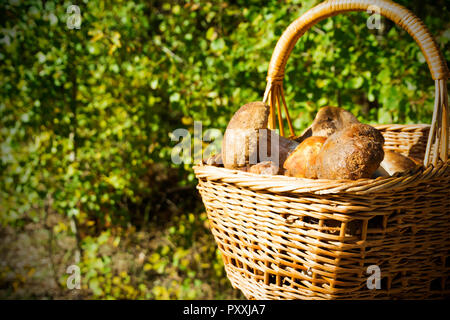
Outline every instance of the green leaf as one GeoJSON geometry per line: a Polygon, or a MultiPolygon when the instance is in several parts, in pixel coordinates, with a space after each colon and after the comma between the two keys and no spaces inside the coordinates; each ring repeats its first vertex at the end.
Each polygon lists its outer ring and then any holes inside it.
{"type": "Polygon", "coordinates": [[[225,49],[226,45],[225,46],[225,41],[221,38],[214,40],[211,43],[211,49],[214,51],[221,51],[225,49]]]}
{"type": "Polygon", "coordinates": [[[170,102],[176,102],[180,101],[180,94],[177,92],[173,93],[170,97],[170,102]]]}

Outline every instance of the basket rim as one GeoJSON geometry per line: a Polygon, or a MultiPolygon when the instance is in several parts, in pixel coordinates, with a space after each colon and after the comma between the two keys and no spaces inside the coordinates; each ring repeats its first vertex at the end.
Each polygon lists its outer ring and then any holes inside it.
{"type": "MultiPolygon", "coordinates": [[[[197,179],[205,179],[211,181],[220,181],[223,183],[231,184],[256,191],[266,191],[274,193],[288,193],[299,194],[303,193],[324,194],[333,194],[346,193],[362,195],[372,193],[390,193],[412,187],[424,181],[445,176],[450,174],[450,159],[445,162],[441,161],[435,166],[431,164],[427,167],[419,167],[404,173],[397,173],[389,177],[367,178],[356,180],[347,180],[311,179],[290,177],[282,175],[264,175],[247,172],[208,165],[203,163],[194,165],[193,168],[197,179]]],[[[430,128],[430,124],[376,124],[371,125],[379,130],[399,131],[402,132],[421,130],[426,130],[430,128]]]]}
{"type": "Polygon", "coordinates": [[[266,191],[274,193],[292,193],[296,194],[307,193],[320,194],[318,195],[328,194],[349,193],[361,195],[371,193],[390,193],[412,187],[424,181],[445,176],[450,175],[450,158],[446,163],[440,161],[436,167],[431,164],[426,168],[420,167],[402,174],[397,173],[389,177],[368,178],[356,180],[338,180],[298,178],[281,175],[264,175],[219,167],[204,164],[200,164],[193,166],[194,171],[197,179],[205,179],[209,181],[219,181],[227,184],[231,184],[256,191],[266,191]]]}

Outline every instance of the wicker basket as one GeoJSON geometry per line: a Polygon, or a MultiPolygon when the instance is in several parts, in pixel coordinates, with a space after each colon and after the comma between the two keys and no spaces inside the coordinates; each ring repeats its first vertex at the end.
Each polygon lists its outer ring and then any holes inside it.
{"type": "Polygon", "coordinates": [[[375,179],[347,180],[321,180],[303,179],[280,176],[265,176],[206,165],[200,165],[193,167],[199,182],[198,187],[208,215],[212,232],[222,255],[227,275],[234,287],[240,289],[248,299],[365,299],[398,298],[402,299],[441,298],[450,296],[450,162],[448,158],[448,102],[446,84],[448,70],[436,44],[426,28],[419,19],[405,8],[388,0],[339,0],[324,2],[310,10],[290,25],[278,41],[269,66],[267,86],[263,100],[271,106],[270,128],[275,129],[275,113],[278,117],[281,135],[284,131],[281,110],[283,106],[291,135],[294,135],[282,89],[282,81],[287,60],[297,40],[313,25],[326,18],[342,12],[367,10],[372,5],[379,7],[380,13],[405,29],[421,47],[436,85],[435,109],[431,125],[377,125],[385,138],[385,148],[424,159],[425,167],[407,174],[375,179]],[[368,268],[371,264],[380,267],[381,289],[368,289],[368,268]]]}

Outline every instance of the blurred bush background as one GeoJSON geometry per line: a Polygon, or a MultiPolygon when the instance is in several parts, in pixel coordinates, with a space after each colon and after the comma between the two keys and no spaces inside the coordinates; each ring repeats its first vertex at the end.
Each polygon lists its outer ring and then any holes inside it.
{"type": "MultiPolygon", "coordinates": [[[[171,163],[171,152],[177,141],[171,141],[171,133],[179,127],[193,132],[193,121],[202,121],[203,129],[218,128],[223,132],[231,116],[243,103],[262,99],[268,64],[277,40],[289,23],[320,1],[315,0],[251,1],[142,1],[16,1],[0,4],[0,153],[0,298],[203,299],[242,299],[242,295],[232,288],[225,276],[220,255],[215,246],[190,164],[178,165],[171,163]],[[77,264],[81,271],[81,290],[69,290],[66,285],[68,265],[77,264]],[[69,29],[67,8],[72,4],[80,6],[81,22],[80,29],[69,29]]],[[[325,20],[311,29],[297,44],[288,63],[284,84],[286,98],[298,133],[309,124],[320,106],[333,105],[345,107],[366,123],[430,123],[434,96],[434,85],[420,49],[408,34],[388,20],[382,19],[382,29],[369,30],[366,24],[368,13],[350,13],[325,20]]],[[[448,1],[398,0],[421,18],[433,33],[446,59],[450,57],[450,10],[448,1]]]]}

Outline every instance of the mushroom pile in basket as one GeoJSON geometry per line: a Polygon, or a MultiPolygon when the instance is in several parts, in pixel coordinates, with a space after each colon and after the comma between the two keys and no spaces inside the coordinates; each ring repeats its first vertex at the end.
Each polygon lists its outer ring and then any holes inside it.
{"type": "Polygon", "coordinates": [[[341,108],[328,106],[320,109],[311,125],[299,136],[288,139],[267,128],[270,111],[270,106],[261,102],[252,102],[242,106],[233,116],[228,124],[222,144],[222,152],[207,159],[206,164],[219,166],[264,175],[283,175],[300,178],[319,179],[346,179],[355,180],[363,178],[371,178],[384,177],[413,170],[422,165],[421,160],[405,156],[397,152],[389,150],[383,150],[384,139],[381,133],[372,126],[359,122],[355,116],[350,112],[341,108]]]}

